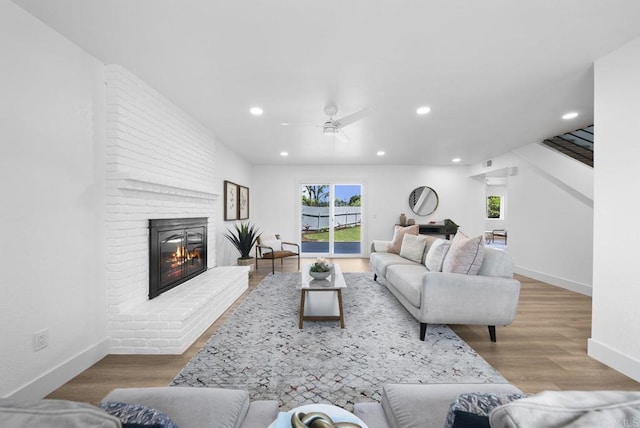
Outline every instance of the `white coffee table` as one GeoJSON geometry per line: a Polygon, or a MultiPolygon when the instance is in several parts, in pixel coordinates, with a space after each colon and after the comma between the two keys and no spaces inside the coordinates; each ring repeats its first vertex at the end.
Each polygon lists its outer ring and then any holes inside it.
{"type": "Polygon", "coordinates": [[[309,275],[309,271],[311,264],[304,265],[301,271],[301,280],[296,289],[301,291],[299,328],[302,329],[304,320],[315,321],[340,321],[341,328],[345,328],[344,315],[342,299],[342,290],[347,287],[339,265],[334,263],[332,272],[327,279],[319,280],[315,279],[309,275]]]}
{"type": "Polygon", "coordinates": [[[291,424],[290,422],[293,412],[300,412],[304,413],[315,412],[320,412],[324,413],[328,416],[335,422],[350,422],[358,424],[363,428],[368,428],[364,422],[351,413],[339,407],[328,404],[307,404],[286,412],[281,413],[275,421],[270,424],[268,428],[291,428],[291,424]]]}

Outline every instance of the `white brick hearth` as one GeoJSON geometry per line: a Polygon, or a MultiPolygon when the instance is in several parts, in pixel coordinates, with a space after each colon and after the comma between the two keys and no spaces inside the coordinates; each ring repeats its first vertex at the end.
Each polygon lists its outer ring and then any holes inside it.
{"type": "Polygon", "coordinates": [[[106,221],[108,325],[112,353],[181,353],[238,297],[248,288],[248,272],[246,267],[216,267],[216,200],[220,195],[214,191],[219,180],[215,173],[215,140],[207,130],[142,81],[120,66],[108,65],[106,71],[107,146],[106,151],[106,221]],[[208,271],[151,300],[148,299],[149,273],[149,219],[208,217],[208,271]]]}
{"type": "Polygon", "coordinates": [[[121,354],[181,354],[247,289],[249,267],[219,267],[211,269],[183,284],[164,293],[158,297],[144,302],[112,316],[110,323],[112,342],[111,352],[121,354]]]}

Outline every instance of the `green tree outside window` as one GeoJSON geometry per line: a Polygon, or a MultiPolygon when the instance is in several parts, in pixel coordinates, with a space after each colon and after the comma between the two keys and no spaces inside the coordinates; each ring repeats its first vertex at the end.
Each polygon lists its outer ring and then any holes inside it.
{"type": "Polygon", "coordinates": [[[493,219],[497,219],[501,218],[500,212],[501,212],[501,196],[487,196],[487,218],[493,219]]]}

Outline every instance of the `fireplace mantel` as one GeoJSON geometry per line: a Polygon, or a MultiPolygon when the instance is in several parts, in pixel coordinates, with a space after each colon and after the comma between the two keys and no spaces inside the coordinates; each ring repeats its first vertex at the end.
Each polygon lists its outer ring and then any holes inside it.
{"type": "Polygon", "coordinates": [[[209,200],[215,200],[222,194],[195,186],[188,186],[181,182],[163,177],[154,177],[147,175],[137,175],[126,172],[112,174],[110,178],[116,181],[116,187],[125,190],[133,190],[143,192],[170,195],[177,195],[209,200]]]}

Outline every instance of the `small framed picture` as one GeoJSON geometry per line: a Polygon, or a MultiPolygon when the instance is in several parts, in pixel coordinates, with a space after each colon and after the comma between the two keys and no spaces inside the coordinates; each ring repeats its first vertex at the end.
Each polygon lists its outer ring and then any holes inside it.
{"type": "Polygon", "coordinates": [[[238,209],[238,219],[243,220],[249,218],[249,187],[239,186],[238,209]]]}
{"type": "Polygon", "coordinates": [[[227,221],[238,220],[238,185],[232,182],[224,180],[224,220],[227,221]]]}

